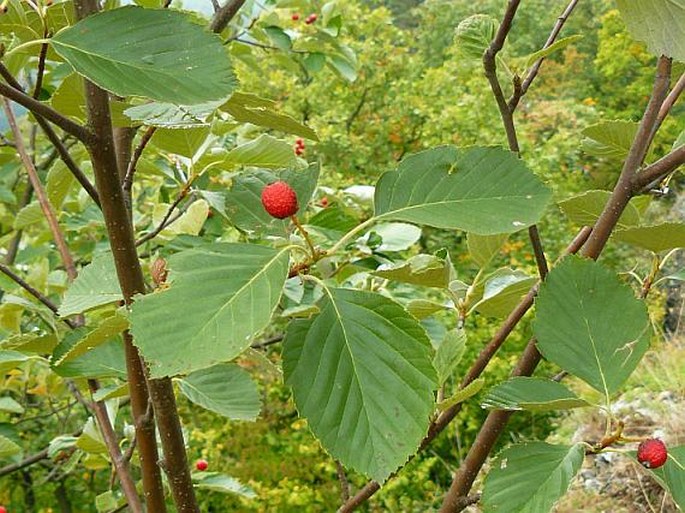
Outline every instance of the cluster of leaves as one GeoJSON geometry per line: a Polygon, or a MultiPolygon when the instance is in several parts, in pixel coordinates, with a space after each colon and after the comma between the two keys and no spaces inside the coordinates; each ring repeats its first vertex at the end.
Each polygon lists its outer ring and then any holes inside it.
{"type": "MultiPolygon", "coordinates": [[[[46,141],[34,142],[51,203],[83,265],[78,278],[69,284],[49,246],[40,204],[25,193],[13,147],[3,151],[4,183],[2,220],[7,243],[21,231],[26,242],[15,263],[29,270],[27,279],[58,304],[61,320],[85,316],[85,325],[72,330],[58,323],[51,312],[25,298],[12,281],[2,281],[0,367],[13,381],[43,380],[42,400],[66,396],[66,384],[77,388],[86,378],[103,380],[94,400],[106,400],[114,420],[127,388],[121,332],[129,328],[153,378],[174,377],[179,392],[195,405],[232,420],[255,420],[262,405],[248,362],[274,365],[251,347],[259,336],[286,324],[281,367],[299,413],[330,456],[363,475],[383,483],[416,452],[432,420],[444,409],[472,398],[485,384],[479,379],[461,390],[457,373],[470,335],[463,322],[472,315],[503,320],[537,281],[528,269],[493,265],[510,235],[542,220],[550,210],[554,192],[517,155],[497,147],[444,145],[406,156],[423,145],[419,136],[430,119],[420,107],[396,120],[398,146],[389,153],[382,141],[393,140],[385,125],[368,147],[376,155],[355,155],[341,131],[315,131],[305,123],[328,84],[315,73],[335,73],[334,89],[356,80],[367,85],[358,110],[340,107],[348,133],[370,97],[381,104],[388,99],[374,90],[389,81],[397,91],[419,81],[434,88],[432,97],[443,96],[432,76],[406,75],[395,81],[403,51],[387,56],[389,75],[376,73],[369,84],[364,79],[380,61],[390,38],[403,33],[389,24],[379,43],[365,40],[362,61],[341,37],[342,19],[363,9],[357,4],[326,3],[318,23],[293,26],[292,12],[316,10],[310,2],[277,2],[266,7],[251,1],[221,38],[207,34],[193,16],[173,10],[115,6],[75,24],[67,1],[43,8],[40,16],[17,0],[10,0],[2,22],[8,69],[14,73],[32,68],[40,34],[51,34],[43,92],[52,107],[75,120],[86,121],[81,75],[110,91],[115,126],[152,135],[136,170],[131,204],[145,259],[165,258],[169,274],[152,293],[138,297],[130,310],[118,306],[122,297],[99,209],[80,191],[66,166],[50,157],[46,141]],[[345,173],[368,164],[402,159],[396,169],[382,173],[373,186],[340,188],[327,193],[318,187],[320,165],[295,156],[291,144],[274,133],[323,140],[322,155],[341,156],[345,173]],[[274,52],[277,69],[304,86],[291,99],[304,107],[298,119],[282,113],[275,102],[238,88],[238,79],[253,85],[263,51],[274,52]],[[279,179],[287,182],[297,191],[305,231],[294,231],[289,221],[273,220],[262,210],[259,197],[263,185],[279,179]],[[469,278],[453,262],[452,251],[415,251],[424,228],[466,232],[469,278]],[[452,319],[450,330],[435,329],[440,316],[452,319]],[[242,63],[235,73],[230,61],[242,63]]],[[[570,256],[554,268],[540,290],[533,329],[546,360],[586,382],[604,397],[601,406],[548,379],[515,377],[490,389],[481,401],[486,408],[544,411],[593,406],[607,409],[646,351],[652,331],[645,305],[607,266],[570,256]]],[[[538,511],[549,510],[579,469],[588,445],[556,446],[536,442],[509,448],[485,482],[483,504],[492,511],[535,504],[538,511]]],[[[48,454],[63,479],[80,466],[94,470],[109,468],[107,450],[93,418],[79,420],[78,434],[51,439],[48,454]]],[[[685,246],[685,224],[644,222],[647,202],[637,198],[624,213],[614,239],[658,254],[685,246]]],[[[622,162],[637,128],[631,121],[604,121],[585,129],[584,152],[608,162],[622,162]]],[[[8,422],[0,436],[0,458],[23,459],[25,399],[16,384],[4,403],[8,422]]],[[[454,53],[471,67],[491,39],[496,23],[484,15],[460,23],[454,53]]],[[[571,222],[591,226],[600,214],[610,192],[593,189],[556,202],[571,222]]],[[[195,474],[196,488],[253,497],[255,492],[225,474],[195,474]]],[[[667,465],[655,475],[682,505],[682,447],[676,447],[667,465]]],[[[546,53],[512,58],[505,70],[523,72],[536,60],[575,41],[563,39],[546,53]]],[[[454,143],[496,139],[494,134],[476,128],[477,119],[468,125],[474,134],[455,136],[454,143]]],[[[99,511],[116,510],[122,498],[107,490],[95,499],[99,511]]],[[[636,35],[682,59],[681,49],[637,30],[636,35]]],[[[85,170],[90,162],[78,144],[71,151],[85,170]]],[[[363,22],[379,26],[387,12],[381,9],[363,22]]],[[[119,421],[125,441],[131,443],[131,427],[119,421]]],[[[464,110],[472,109],[479,99],[473,94],[464,110]]],[[[629,21],[637,17],[624,5],[622,11],[629,21]]],[[[493,111],[483,110],[483,119],[493,121],[493,111]]]]}

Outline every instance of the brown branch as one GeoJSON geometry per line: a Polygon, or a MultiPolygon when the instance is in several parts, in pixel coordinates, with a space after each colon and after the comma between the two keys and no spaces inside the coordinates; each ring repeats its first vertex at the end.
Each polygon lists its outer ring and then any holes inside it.
{"type": "Polygon", "coordinates": [[[260,342],[256,342],[251,345],[251,349],[261,349],[280,342],[284,339],[284,334],[279,334],[281,335],[276,335],[260,342]]]}
{"type": "Polygon", "coordinates": [[[133,180],[137,164],[145,148],[156,131],[156,127],[149,127],[143,134],[130,159],[124,176],[122,187],[130,204],[130,196],[132,188],[133,180]]]}
{"type": "Polygon", "coordinates": [[[348,480],[343,466],[339,460],[335,460],[337,476],[340,484],[342,504],[345,504],[350,498],[350,484],[348,480]]]}
{"type": "Polygon", "coordinates": [[[685,73],[683,73],[661,105],[655,124],[650,135],[650,143],[655,136],[660,127],[674,105],[675,104],[685,88],[685,73]]]}
{"type": "MultiPolygon", "coordinates": [[[[40,302],[48,308],[56,315],[58,315],[58,307],[44,295],[15,273],[7,266],[4,264],[0,263],[0,271],[20,286],[40,302]]],[[[78,326],[69,319],[59,319],[67,324],[71,328],[73,329],[78,326]]]]}
{"type": "MultiPolygon", "coordinates": [[[[199,513],[190,474],[180,422],[176,406],[173,386],[169,379],[147,381],[142,360],[129,332],[124,332],[124,343],[131,402],[136,428],[136,438],[141,462],[144,492],[148,511],[162,513],[167,512],[159,465],[153,419],[147,424],[138,421],[146,415],[149,396],[153,402],[155,417],[158,423],[162,446],[169,471],[168,475],[171,491],[178,513],[199,513]]],[[[96,142],[89,146],[97,187],[101,197],[105,222],[119,282],[126,303],[130,304],[134,295],[145,292],[145,283],[135,244],[133,228],[126,204],[117,165],[107,93],[94,84],[85,80],[85,91],[89,124],[95,132],[96,142]]],[[[98,11],[98,0],[74,0],[78,20],[98,11]]]]}
{"type": "MultiPolygon", "coordinates": [[[[0,477],[7,475],[30,466],[43,460],[48,459],[49,448],[46,448],[25,458],[19,462],[10,464],[0,468],[0,477]]],[[[69,435],[76,438],[82,434],[82,428],[69,435]]]]}
{"type": "MultiPolygon", "coordinates": [[[[92,143],[93,139],[92,133],[87,129],[79,124],[74,122],[49,106],[35,99],[21,91],[4,83],[0,82],[0,95],[17,103],[23,106],[35,114],[39,115],[58,126],[67,132],[86,144],[92,143]]],[[[0,65],[0,73],[5,66],[0,65]]]]}
{"type": "MultiPolygon", "coordinates": [[[[107,409],[103,401],[93,401],[90,406],[95,414],[104,441],[113,464],[123,492],[127,500],[129,508],[135,513],[144,513],[143,507],[137,492],[135,483],[132,478],[128,461],[124,458],[119,445],[117,436],[110,421],[107,409]]],[[[90,390],[91,394],[95,394],[98,389],[96,380],[88,380],[90,390]]]]}
{"type": "MultiPolygon", "coordinates": [[[[657,114],[667,92],[671,66],[671,60],[663,56],[659,59],[653,90],[649,101],[620,176],[612,194],[596,223],[583,249],[584,256],[595,260],[599,257],[629,200],[632,196],[631,182],[648,149],[650,134],[657,120],[657,114]]],[[[460,502],[469,492],[479,472],[514,411],[495,410],[488,415],[458,472],[456,474],[443,502],[440,513],[456,513],[464,509],[460,502]]],[[[541,359],[534,337],[529,342],[511,376],[531,376],[541,359]]]]}
{"type": "MultiPolygon", "coordinates": [[[[45,62],[48,49],[48,43],[43,43],[40,50],[38,64],[36,81],[34,89],[32,96],[34,99],[38,99],[40,95],[42,89],[42,85],[45,69],[45,62]]],[[[47,31],[45,31],[43,37],[47,37],[47,31]]]]}
{"type": "Polygon", "coordinates": [[[226,4],[219,9],[215,14],[210,24],[210,30],[217,34],[222,32],[234,17],[245,2],[245,0],[227,0],[226,4]]]}
{"type": "Polygon", "coordinates": [[[677,169],[681,165],[685,163],[685,145],[681,145],[654,163],[646,167],[640,172],[633,177],[632,184],[632,189],[633,193],[638,193],[651,184],[662,179],[677,169]]]}
{"type": "Polygon", "coordinates": [[[645,111],[616,185],[605,207],[596,224],[584,250],[584,255],[595,260],[600,254],[626,205],[633,195],[635,176],[647,153],[650,141],[650,135],[657,121],[658,113],[668,91],[671,67],[671,59],[663,56],[658,59],[656,76],[651,96],[645,111]]]}
{"type": "Polygon", "coordinates": [[[136,240],[134,245],[137,247],[154,238],[162,231],[180,217],[181,213],[175,218],[171,219],[172,214],[178,206],[188,194],[188,188],[184,187],[179,194],[175,201],[170,205],[161,221],[156,228],[152,231],[136,240]]]}
{"type": "Polygon", "coordinates": [[[8,99],[3,99],[3,107],[14,137],[16,148],[25,167],[39,203],[47,221],[66,270],[68,276],[70,280],[74,280],[76,276],[76,270],[74,262],[62,233],[55,213],[49,201],[41,183],[34,163],[28,154],[24,145],[23,139],[10,105],[8,99]]]}
{"type": "MultiPolygon", "coordinates": [[[[510,314],[499,329],[478,356],[463,379],[459,387],[463,389],[478,378],[483,373],[487,366],[506,339],[526,313],[532,307],[539,283],[530,289],[528,293],[510,314]]],[[[461,410],[463,403],[459,403],[444,411],[429,427],[428,431],[419,448],[419,452],[423,450],[445,429],[461,410]]],[[[353,497],[339,509],[339,513],[347,513],[353,511],[367,500],[380,489],[380,485],[375,481],[370,481],[353,497]]],[[[565,250],[562,256],[577,253],[583,245],[591,233],[591,228],[583,227],[565,250]]]]}
{"type": "MultiPolygon", "coordinates": [[[[512,112],[516,109],[521,99],[527,92],[532,83],[535,79],[545,58],[544,56],[535,62],[526,75],[519,87],[514,89],[514,93],[508,102],[508,109],[512,112]]],[[[579,0],[571,0],[562,14],[558,18],[547,40],[543,46],[542,50],[549,48],[555,42],[563,27],[578,3],[579,0]]]]}

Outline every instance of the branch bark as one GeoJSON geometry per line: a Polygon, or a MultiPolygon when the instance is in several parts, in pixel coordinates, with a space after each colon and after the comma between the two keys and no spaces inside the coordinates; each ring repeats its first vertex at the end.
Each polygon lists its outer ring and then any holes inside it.
{"type": "MultiPolygon", "coordinates": [[[[149,397],[152,397],[155,414],[159,414],[159,425],[163,449],[167,461],[174,464],[169,466],[169,479],[174,500],[179,513],[199,513],[189,472],[180,422],[176,408],[174,392],[170,379],[147,381],[142,360],[129,332],[124,332],[124,339],[130,395],[143,478],[143,485],[148,512],[165,513],[166,508],[157,451],[154,424],[151,415],[149,422],[142,422],[147,411],[149,397]]],[[[95,141],[89,147],[98,190],[101,196],[104,217],[119,281],[126,303],[131,304],[134,294],[146,292],[141,265],[137,255],[132,225],[125,202],[114,144],[108,94],[97,86],[85,80],[85,92],[89,123],[94,131],[95,141]]],[[[98,11],[99,7],[97,0],[75,0],[77,18],[82,19],[98,11]]]]}
{"type": "Polygon", "coordinates": [[[26,150],[21,133],[16,122],[13,112],[7,99],[3,98],[3,107],[15,140],[14,143],[29,177],[30,181],[49,226],[67,273],[70,280],[76,279],[76,270],[74,262],[62,233],[55,213],[49,201],[41,183],[34,163],[26,150]]]}
{"type": "Polygon", "coordinates": [[[640,172],[633,177],[632,184],[633,193],[638,193],[651,184],[662,179],[677,169],[680,165],[685,164],[685,145],[682,145],[652,164],[646,167],[640,172]]]}

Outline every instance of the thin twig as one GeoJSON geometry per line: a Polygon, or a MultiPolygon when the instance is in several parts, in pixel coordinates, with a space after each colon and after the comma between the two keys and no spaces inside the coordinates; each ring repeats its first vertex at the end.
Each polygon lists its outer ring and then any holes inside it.
{"type": "MultiPolygon", "coordinates": [[[[0,263],[0,271],[11,279],[20,286],[54,313],[58,316],[58,307],[44,295],[11,270],[9,267],[2,263],[0,263]]],[[[66,323],[69,327],[73,329],[77,327],[75,323],[69,319],[61,318],[61,320],[66,323]]]]}
{"type": "MultiPolygon", "coordinates": [[[[49,106],[39,101],[19,90],[4,83],[0,82],[0,95],[13,101],[23,106],[32,112],[41,116],[58,126],[87,145],[93,142],[93,134],[83,126],[71,120],[49,106]]],[[[2,71],[6,69],[0,62],[0,72],[6,80],[7,78],[2,71]]]]}
{"type": "MultiPolygon", "coordinates": [[[[58,152],[60,157],[77,180],[88,193],[98,207],[101,207],[97,191],[94,186],[88,179],[72,158],[64,142],[56,133],[45,117],[36,112],[33,112],[36,120],[50,141],[58,152]]],[[[24,92],[23,88],[16,80],[2,62],[0,62],[0,74],[8,83],[12,87],[18,91],[24,92]]]]}
{"type": "Polygon", "coordinates": [[[661,105],[654,127],[650,136],[650,143],[661,126],[663,122],[670,112],[672,108],[679,98],[685,88],[685,73],[683,73],[661,105]]]}
{"type": "MultiPolygon", "coordinates": [[[[49,447],[42,450],[25,458],[19,462],[10,464],[0,468],[0,477],[7,475],[30,466],[48,458],[49,447]]],[[[82,429],[79,429],[71,434],[72,437],[79,437],[82,433],[82,429]]]]}
{"type": "Polygon", "coordinates": [[[152,231],[136,240],[135,245],[137,247],[154,238],[167,227],[180,217],[181,213],[175,218],[171,219],[173,212],[188,194],[188,189],[184,188],[179,194],[175,201],[170,205],[161,221],[156,228],[152,231]]]}
{"type": "Polygon", "coordinates": [[[130,203],[130,196],[135,172],[137,164],[145,148],[156,131],[156,127],[149,127],[143,134],[131,157],[131,159],[128,165],[122,187],[130,203]]]}
{"type": "Polygon", "coordinates": [[[226,4],[216,12],[210,24],[210,30],[215,33],[221,33],[234,17],[245,2],[245,0],[227,0],[226,4]]]}
{"type": "Polygon", "coordinates": [[[349,500],[350,496],[350,484],[347,478],[346,473],[344,468],[339,460],[335,460],[337,476],[340,484],[342,504],[345,504],[349,500]]]}
{"type": "Polygon", "coordinates": [[[36,169],[30,157],[27,153],[24,145],[22,136],[11,108],[8,100],[3,98],[3,105],[7,119],[12,131],[15,141],[17,151],[26,169],[37,197],[38,201],[45,216],[63,262],[69,279],[73,281],[76,277],[76,270],[75,265],[61,230],[55,213],[44,190],[36,169]]]}
{"type": "Polygon", "coordinates": [[[262,349],[269,346],[281,342],[284,338],[284,334],[279,334],[281,335],[276,335],[260,342],[256,342],[251,345],[251,349],[262,349]]]}
{"type": "MultiPolygon", "coordinates": [[[[45,69],[45,62],[49,44],[44,42],[41,46],[38,63],[36,81],[34,88],[34,91],[32,95],[33,99],[38,99],[40,95],[42,89],[42,85],[45,69]]],[[[48,35],[46,29],[43,36],[45,39],[48,35]]]]}
{"type": "Polygon", "coordinates": [[[659,181],[677,169],[680,165],[685,164],[685,145],[681,145],[657,161],[650,165],[645,167],[642,171],[635,175],[632,181],[632,189],[634,193],[640,192],[646,187],[655,182],[659,181]]]}
{"type": "MultiPolygon", "coordinates": [[[[134,482],[131,475],[128,461],[122,455],[117,436],[110,421],[107,409],[103,401],[93,401],[91,405],[98,422],[102,436],[115,469],[123,492],[128,502],[129,507],[133,513],[145,513],[134,482]]],[[[89,387],[92,395],[96,393],[98,389],[96,380],[88,380],[89,387]]]]}
{"type": "MultiPolygon", "coordinates": [[[[514,88],[514,93],[508,102],[508,107],[511,112],[515,110],[520,100],[527,92],[532,83],[535,79],[540,69],[545,57],[541,57],[532,66],[527,73],[525,78],[518,88],[514,88]]],[[[572,0],[567,6],[563,13],[559,16],[556,23],[542,49],[543,50],[548,48],[554,43],[561,31],[561,30],[575,8],[579,0],[572,0]]]]}

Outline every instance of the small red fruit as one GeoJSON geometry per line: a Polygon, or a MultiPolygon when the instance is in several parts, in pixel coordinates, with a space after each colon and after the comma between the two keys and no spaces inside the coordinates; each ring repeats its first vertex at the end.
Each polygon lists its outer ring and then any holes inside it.
{"type": "Polygon", "coordinates": [[[198,471],[206,471],[208,468],[208,462],[205,460],[201,459],[197,461],[195,466],[198,471]]]}
{"type": "Polygon", "coordinates": [[[298,13],[294,13],[291,15],[291,19],[294,21],[298,21],[300,18],[300,14],[298,13]]]}
{"type": "Polygon", "coordinates": [[[305,23],[307,24],[311,24],[315,22],[318,18],[318,16],[316,13],[312,13],[305,19],[305,23]]]}
{"type": "Polygon", "coordinates": [[[304,154],[304,149],[300,147],[295,147],[294,151],[297,156],[300,156],[304,154]]]}
{"type": "Polygon", "coordinates": [[[660,439],[645,439],[638,447],[637,456],[638,461],[644,466],[649,469],[654,469],[663,466],[667,460],[668,455],[666,445],[660,439]]]}
{"type": "Polygon", "coordinates": [[[0,513],[7,513],[8,510],[3,506],[0,506],[0,513]]]}
{"type": "Polygon", "coordinates": [[[320,205],[325,208],[329,205],[329,201],[327,197],[323,197],[320,201],[320,205]]]}
{"type": "Polygon", "coordinates": [[[305,147],[305,143],[304,139],[300,138],[298,138],[295,143],[296,145],[297,146],[303,148],[305,147]]]}
{"type": "Polygon", "coordinates": [[[298,210],[298,202],[296,193],[289,184],[283,181],[278,181],[265,187],[262,192],[261,199],[263,205],[265,209],[271,216],[279,219],[283,219],[295,215],[298,210]]]}

